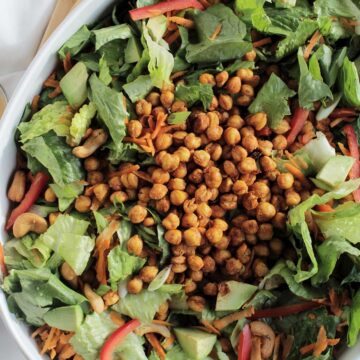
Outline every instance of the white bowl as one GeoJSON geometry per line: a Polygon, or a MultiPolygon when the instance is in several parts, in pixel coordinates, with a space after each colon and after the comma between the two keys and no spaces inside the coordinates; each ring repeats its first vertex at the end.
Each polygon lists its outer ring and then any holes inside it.
{"type": "MultiPolygon", "coordinates": [[[[22,114],[26,104],[32,101],[33,96],[39,93],[42,87],[43,82],[46,80],[58,61],[57,52],[65,41],[84,24],[90,24],[100,18],[103,14],[115,0],[83,0],[63,22],[39,51],[19,83],[7,107],[0,123],[0,132],[1,136],[0,149],[0,242],[5,243],[7,236],[4,227],[8,212],[9,204],[6,194],[9,180],[14,168],[15,164],[16,147],[14,141],[14,133],[22,114]]],[[[43,360],[44,358],[39,353],[35,343],[30,336],[29,328],[21,321],[17,320],[14,315],[9,312],[6,301],[5,295],[0,290],[0,314],[7,328],[14,338],[25,355],[32,360],[43,360]]],[[[341,358],[341,360],[360,360],[360,344],[358,343],[356,347],[346,351],[341,358]]]]}

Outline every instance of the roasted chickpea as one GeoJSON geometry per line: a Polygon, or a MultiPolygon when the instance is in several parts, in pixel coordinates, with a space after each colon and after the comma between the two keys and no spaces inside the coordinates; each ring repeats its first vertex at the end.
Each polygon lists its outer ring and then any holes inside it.
{"type": "Polygon", "coordinates": [[[235,194],[239,196],[246,194],[248,191],[248,187],[246,183],[242,180],[236,180],[233,185],[232,190],[234,193],[235,194]]]}
{"type": "Polygon", "coordinates": [[[254,75],[252,70],[250,69],[240,69],[238,70],[237,70],[236,74],[241,80],[246,82],[251,80],[254,75]]]}
{"type": "Polygon", "coordinates": [[[231,259],[226,260],[225,265],[226,273],[229,275],[236,275],[241,274],[245,271],[245,267],[238,259],[234,258],[229,258],[231,259]]]}
{"type": "Polygon", "coordinates": [[[250,51],[245,54],[243,58],[245,59],[243,60],[249,61],[253,61],[255,60],[257,55],[255,50],[254,49],[250,51]]]}
{"type": "Polygon", "coordinates": [[[231,110],[233,106],[233,100],[231,96],[226,94],[220,94],[219,97],[219,104],[221,108],[227,111],[231,110]]]}
{"type": "Polygon", "coordinates": [[[179,157],[180,161],[181,162],[185,163],[189,161],[191,156],[191,153],[189,149],[185,147],[182,146],[178,148],[174,153],[175,154],[179,157]]]}
{"type": "Polygon", "coordinates": [[[220,205],[223,209],[228,210],[232,210],[237,208],[237,196],[234,194],[225,194],[220,197],[220,205]]]}
{"type": "Polygon", "coordinates": [[[147,101],[154,107],[159,106],[160,104],[160,94],[156,92],[151,92],[146,98],[147,101]]]}
{"type": "Polygon", "coordinates": [[[188,197],[188,196],[187,192],[179,190],[172,190],[170,194],[170,201],[173,205],[178,206],[182,205],[184,202],[188,197]]]}
{"type": "Polygon", "coordinates": [[[91,198],[87,196],[81,195],[75,200],[75,208],[78,212],[82,213],[89,212],[91,207],[91,198]]]}
{"type": "Polygon", "coordinates": [[[57,197],[55,193],[51,187],[48,187],[45,192],[44,195],[44,197],[45,201],[50,202],[55,202],[57,199],[57,197]]]}
{"type": "Polygon", "coordinates": [[[219,73],[215,76],[216,84],[216,86],[220,88],[223,87],[228,80],[229,79],[229,75],[227,71],[223,71],[219,73]]]}
{"type": "Polygon", "coordinates": [[[267,114],[263,112],[259,112],[248,117],[247,119],[247,123],[251,126],[257,131],[259,131],[263,129],[267,124],[267,114]]]}
{"type": "Polygon", "coordinates": [[[87,182],[91,185],[95,185],[103,182],[104,176],[102,172],[98,171],[89,171],[87,175],[87,182]]]}
{"type": "Polygon", "coordinates": [[[243,147],[245,149],[250,153],[257,149],[258,147],[258,142],[256,136],[252,135],[248,135],[248,136],[242,138],[242,140],[241,144],[243,147]]]}
{"type": "Polygon", "coordinates": [[[206,273],[210,273],[215,271],[216,269],[216,264],[214,259],[210,256],[205,256],[203,259],[204,265],[202,269],[203,272],[206,273]]]}
{"type": "Polygon", "coordinates": [[[158,268],[155,266],[144,266],[140,271],[139,276],[142,281],[148,283],[152,281],[156,276],[158,273],[158,268]]]}
{"type": "Polygon", "coordinates": [[[143,127],[140,121],[136,120],[130,120],[128,124],[127,125],[127,129],[128,133],[131,137],[136,138],[140,137],[141,133],[142,133],[143,127]]]}
{"type": "Polygon", "coordinates": [[[273,131],[277,134],[280,135],[287,133],[290,129],[290,125],[289,122],[284,119],[283,119],[273,131]]]}
{"type": "Polygon", "coordinates": [[[259,240],[267,241],[272,239],[273,237],[273,225],[269,223],[262,223],[264,224],[260,224],[259,229],[257,233],[257,238],[258,236],[259,240]]]}
{"type": "Polygon", "coordinates": [[[110,197],[110,201],[113,203],[117,202],[118,203],[122,203],[128,200],[129,198],[128,194],[126,192],[122,191],[117,191],[113,193],[112,193],[110,197]]]}
{"type": "Polygon", "coordinates": [[[208,166],[210,159],[210,154],[203,150],[196,150],[193,155],[193,161],[199,166],[204,168],[208,166]]]}
{"type": "Polygon", "coordinates": [[[170,179],[170,175],[168,171],[166,171],[161,168],[156,168],[152,173],[151,175],[151,179],[154,184],[163,184],[167,183],[170,179]]]}
{"type": "Polygon", "coordinates": [[[277,176],[277,183],[280,188],[285,190],[289,189],[293,186],[294,182],[294,176],[290,173],[282,173],[277,176]]]}
{"type": "Polygon", "coordinates": [[[199,271],[200,270],[204,267],[204,263],[201,257],[196,255],[192,255],[188,257],[187,261],[189,266],[191,270],[195,271],[199,271]]]}
{"type": "Polygon", "coordinates": [[[168,90],[163,92],[162,92],[160,96],[160,101],[162,105],[166,108],[170,108],[172,104],[174,101],[174,93],[168,90]]]}
{"type": "Polygon", "coordinates": [[[164,134],[159,134],[155,140],[155,147],[157,151],[165,150],[169,148],[172,144],[172,135],[168,133],[162,133],[164,134]]]}
{"type": "Polygon", "coordinates": [[[100,161],[96,158],[92,156],[90,156],[84,160],[84,166],[85,170],[89,172],[92,171],[98,170],[100,167],[100,161]]]}
{"type": "Polygon", "coordinates": [[[212,210],[210,206],[205,202],[198,204],[196,211],[197,215],[201,218],[210,218],[212,214],[212,210]]]}
{"type": "Polygon", "coordinates": [[[220,159],[222,154],[222,148],[220,144],[214,143],[210,143],[205,147],[205,151],[209,153],[211,158],[211,160],[216,161],[220,159]]]}
{"type": "Polygon", "coordinates": [[[137,115],[141,116],[144,115],[150,115],[152,110],[152,104],[143,99],[142,99],[138,101],[137,102],[135,108],[137,115]]]}
{"type": "Polygon", "coordinates": [[[170,180],[167,185],[169,190],[185,190],[186,188],[186,183],[184,179],[176,178],[174,178],[170,180]]]}
{"type": "Polygon", "coordinates": [[[224,132],[223,137],[225,141],[228,145],[235,145],[239,143],[241,139],[240,133],[238,129],[231,127],[227,127],[224,132]]]}
{"type": "Polygon", "coordinates": [[[196,227],[200,226],[199,225],[198,217],[193,213],[188,213],[190,214],[184,214],[181,219],[181,223],[182,227],[187,228],[196,227]]]}
{"type": "Polygon", "coordinates": [[[230,127],[237,129],[241,129],[245,124],[245,122],[243,118],[239,115],[231,115],[227,121],[227,126],[230,127]]]}
{"type": "Polygon", "coordinates": [[[250,98],[254,97],[254,87],[253,89],[252,85],[248,84],[243,84],[241,87],[241,91],[240,91],[242,95],[252,97],[250,98]]]}
{"type": "Polygon", "coordinates": [[[285,196],[285,200],[287,205],[290,206],[294,206],[298,205],[301,201],[301,197],[300,194],[295,191],[291,189],[287,190],[286,189],[285,196]]]}
{"type": "Polygon", "coordinates": [[[253,220],[245,220],[241,225],[241,229],[243,230],[246,235],[253,235],[257,233],[259,229],[259,226],[256,220],[252,219],[253,220]]]}
{"type": "Polygon", "coordinates": [[[201,312],[205,309],[206,303],[206,301],[203,297],[199,296],[192,296],[187,299],[187,304],[190,310],[197,312],[201,312]]]}
{"type": "Polygon", "coordinates": [[[280,239],[276,238],[273,238],[270,242],[269,244],[272,255],[273,254],[276,256],[280,256],[284,248],[284,244],[283,243],[280,239]]]}
{"type": "Polygon", "coordinates": [[[268,156],[262,156],[260,159],[260,164],[263,170],[263,171],[268,172],[276,170],[276,165],[275,161],[268,156]]]}
{"type": "Polygon", "coordinates": [[[188,149],[193,150],[194,150],[200,147],[201,145],[201,138],[196,136],[194,133],[190,133],[185,137],[184,142],[185,145],[188,149]]]}
{"type": "Polygon", "coordinates": [[[175,100],[172,105],[171,108],[171,112],[182,112],[187,111],[187,106],[185,102],[180,100],[175,100]]]}
{"type": "Polygon", "coordinates": [[[258,149],[261,151],[262,155],[269,156],[271,156],[272,152],[273,146],[272,142],[268,140],[258,140],[258,149]]]}
{"type": "Polygon", "coordinates": [[[181,243],[182,239],[182,235],[181,231],[176,229],[174,229],[166,231],[164,236],[166,241],[173,245],[178,245],[181,243]]]}
{"type": "Polygon", "coordinates": [[[181,161],[179,165],[171,174],[172,176],[176,178],[185,178],[185,177],[187,174],[187,167],[185,163],[181,163],[181,161]]]}
{"type": "Polygon", "coordinates": [[[231,78],[227,81],[226,88],[230,95],[231,94],[236,94],[240,92],[242,86],[240,77],[235,76],[231,78]]]}
{"type": "Polygon", "coordinates": [[[128,214],[129,220],[133,223],[137,224],[142,222],[146,217],[148,213],[146,208],[140,205],[134,205],[130,210],[128,214]]]}
{"type": "Polygon", "coordinates": [[[231,178],[227,177],[225,178],[224,178],[219,188],[220,193],[227,193],[231,191],[233,184],[233,182],[231,178]]]}
{"type": "Polygon", "coordinates": [[[251,185],[251,190],[254,194],[256,196],[259,198],[264,198],[270,193],[270,189],[267,184],[262,181],[258,181],[251,185]]]}
{"type": "Polygon", "coordinates": [[[223,235],[223,233],[222,229],[214,226],[213,226],[206,230],[206,236],[210,243],[213,244],[219,243],[222,239],[223,235]]]}
{"type": "Polygon", "coordinates": [[[254,274],[257,278],[261,278],[267,275],[269,271],[269,269],[265,263],[263,261],[259,259],[255,259],[252,267],[254,272],[254,274]]]}
{"type": "Polygon", "coordinates": [[[226,262],[225,261],[231,258],[231,254],[229,250],[218,250],[218,249],[214,251],[213,255],[213,259],[214,259],[216,264],[221,265],[222,265],[226,262]]]}
{"type": "Polygon", "coordinates": [[[249,106],[252,101],[253,98],[247,95],[242,95],[240,96],[236,99],[236,101],[237,105],[242,106],[249,106]]]}
{"type": "Polygon", "coordinates": [[[238,170],[243,174],[256,173],[257,171],[257,167],[255,159],[251,158],[252,157],[248,157],[244,159],[238,164],[238,170]]]}
{"type": "Polygon", "coordinates": [[[210,120],[207,114],[203,113],[199,113],[196,117],[194,122],[193,129],[196,135],[197,134],[202,134],[208,128],[210,124],[210,120]]]}
{"type": "Polygon", "coordinates": [[[213,126],[208,126],[210,127],[206,130],[206,134],[209,140],[212,141],[218,141],[221,137],[223,133],[223,128],[220,126],[217,125],[213,126]]]}
{"type": "Polygon", "coordinates": [[[211,282],[207,283],[203,286],[203,291],[205,295],[210,296],[217,296],[218,292],[218,287],[216,283],[209,283],[211,282]]]}
{"type": "Polygon", "coordinates": [[[128,281],[127,285],[127,289],[130,294],[137,294],[142,291],[143,285],[143,281],[138,277],[134,277],[134,278],[128,281]]]}
{"type": "Polygon", "coordinates": [[[186,245],[195,247],[200,246],[202,238],[200,231],[196,228],[193,227],[186,230],[185,230],[183,234],[186,245]]]}
{"type": "Polygon", "coordinates": [[[276,209],[275,208],[271,203],[267,202],[261,202],[256,209],[256,216],[257,220],[261,222],[265,222],[270,220],[274,217],[276,213],[276,209]]]}
{"type": "Polygon", "coordinates": [[[133,190],[138,188],[139,179],[138,178],[134,173],[130,173],[128,174],[124,174],[120,176],[120,179],[123,186],[127,189],[131,189],[133,190]]]}
{"type": "Polygon", "coordinates": [[[143,248],[143,242],[139,235],[134,235],[128,240],[127,245],[127,249],[129,253],[138,256],[140,256],[142,252],[143,248]]]}
{"type": "Polygon", "coordinates": [[[178,156],[174,154],[165,153],[161,158],[161,165],[162,169],[166,171],[171,172],[177,169],[180,163],[180,160],[178,156]]]}
{"type": "Polygon", "coordinates": [[[204,174],[204,178],[206,185],[210,188],[219,188],[222,182],[222,176],[218,168],[214,167],[209,167],[211,168],[206,169],[204,174]]]}
{"type": "Polygon", "coordinates": [[[215,78],[212,74],[206,73],[204,73],[199,76],[199,82],[202,84],[207,84],[213,86],[217,85],[216,84],[215,78]]]}

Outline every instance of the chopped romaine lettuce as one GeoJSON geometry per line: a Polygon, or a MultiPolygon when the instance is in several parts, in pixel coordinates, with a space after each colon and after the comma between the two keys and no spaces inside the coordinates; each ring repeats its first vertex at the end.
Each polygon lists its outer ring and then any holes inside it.
{"type": "Polygon", "coordinates": [[[56,184],[63,186],[63,185],[68,184],[83,178],[83,172],[80,160],[72,154],[72,149],[67,145],[63,139],[59,137],[53,132],[50,132],[42,136],[37,137],[25,143],[22,148],[27,154],[34,158],[49,172],[56,184]]]}
{"type": "Polygon", "coordinates": [[[289,107],[288,102],[289,97],[293,97],[296,93],[292,90],[288,88],[286,84],[275,74],[273,73],[268,80],[263,86],[258,93],[255,99],[251,104],[248,109],[250,113],[255,113],[263,111],[263,112],[267,113],[268,119],[268,125],[272,128],[276,128],[285,115],[292,115],[289,107]],[[274,94],[277,94],[277,100],[274,104],[274,94]]]}
{"type": "Polygon", "coordinates": [[[60,49],[58,53],[61,59],[64,59],[68,52],[72,56],[73,56],[79,53],[84,47],[88,42],[90,40],[91,32],[86,25],[83,25],[79,30],[68,39],[60,49]]]}
{"type": "Polygon", "coordinates": [[[55,184],[51,184],[50,186],[54,192],[57,197],[59,206],[59,210],[62,212],[66,210],[73,202],[77,197],[79,195],[83,192],[84,186],[84,185],[79,182],[73,182],[62,186],[55,184]]]}
{"type": "Polygon", "coordinates": [[[96,106],[91,102],[82,106],[72,119],[70,129],[70,134],[72,138],[72,142],[76,145],[80,143],[91,123],[91,120],[95,117],[96,113],[96,106]]]}
{"type": "Polygon", "coordinates": [[[345,58],[340,72],[339,81],[339,85],[342,91],[343,95],[343,99],[351,106],[357,107],[360,106],[360,88],[359,75],[356,68],[355,63],[350,61],[346,56],[345,58]]]}
{"type": "Polygon", "coordinates": [[[177,112],[170,114],[168,118],[167,119],[167,123],[173,125],[177,125],[186,123],[187,118],[190,116],[191,112],[187,111],[182,111],[184,112],[177,112]]]}
{"type": "Polygon", "coordinates": [[[38,112],[34,114],[29,122],[22,122],[18,127],[21,134],[20,137],[21,142],[25,143],[30,140],[47,133],[52,130],[59,136],[67,137],[69,134],[69,129],[71,122],[72,117],[73,119],[73,114],[66,101],[58,101],[44,107],[38,112]]]}
{"type": "Polygon", "coordinates": [[[127,24],[120,24],[122,25],[117,25],[94,30],[92,32],[95,36],[95,49],[96,51],[106,44],[113,41],[114,40],[122,39],[127,39],[131,37],[132,36],[132,32],[130,26],[127,24]]]}
{"type": "Polygon", "coordinates": [[[198,102],[201,102],[205,110],[208,109],[214,96],[213,91],[211,86],[206,84],[199,84],[197,85],[177,85],[175,93],[175,98],[184,101],[189,107],[193,105],[198,102]]]}
{"type": "Polygon", "coordinates": [[[85,269],[89,260],[92,249],[93,250],[95,243],[94,239],[84,234],[86,233],[89,223],[86,221],[78,219],[69,215],[60,215],[56,220],[41,237],[46,245],[50,247],[56,253],[59,255],[67,262],[77,275],[81,275],[85,269]]]}
{"type": "Polygon", "coordinates": [[[105,85],[109,85],[111,83],[112,79],[110,72],[110,69],[104,56],[102,56],[99,62],[99,78],[105,85]]]}
{"type": "Polygon", "coordinates": [[[123,88],[125,92],[133,103],[134,103],[139,100],[145,98],[145,96],[149,93],[153,86],[153,83],[151,78],[150,75],[140,75],[140,76],[135,79],[135,80],[124,85],[123,88]]]}

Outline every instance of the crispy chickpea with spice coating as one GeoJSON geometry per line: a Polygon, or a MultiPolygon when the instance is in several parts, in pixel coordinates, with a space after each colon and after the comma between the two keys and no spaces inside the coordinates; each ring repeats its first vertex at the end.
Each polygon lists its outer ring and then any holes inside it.
{"type": "Polygon", "coordinates": [[[127,249],[129,253],[138,256],[140,256],[142,252],[143,248],[143,242],[139,235],[134,235],[128,240],[127,245],[127,249]]]}
{"type": "Polygon", "coordinates": [[[174,230],[178,228],[180,224],[180,221],[179,216],[173,213],[171,213],[165,217],[162,221],[162,225],[163,225],[165,229],[170,230],[174,230]]]}
{"type": "Polygon", "coordinates": [[[293,186],[294,182],[294,176],[290,173],[282,173],[277,176],[277,183],[280,188],[284,190],[290,189],[293,186]]]}
{"type": "Polygon", "coordinates": [[[146,283],[149,283],[155,278],[158,273],[158,268],[155,266],[144,266],[140,271],[139,276],[142,281],[146,283]]]}
{"type": "Polygon", "coordinates": [[[189,246],[193,246],[195,247],[200,246],[202,240],[202,236],[198,228],[193,227],[193,228],[186,229],[183,233],[185,243],[189,246]]]}
{"type": "Polygon", "coordinates": [[[181,243],[182,239],[182,232],[179,230],[175,229],[171,229],[171,230],[166,231],[164,236],[166,241],[169,243],[173,245],[178,245],[181,243]]]}
{"type": "Polygon", "coordinates": [[[128,214],[129,218],[130,221],[135,224],[141,223],[146,217],[148,213],[146,208],[140,205],[134,205],[130,210],[128,214]]]}

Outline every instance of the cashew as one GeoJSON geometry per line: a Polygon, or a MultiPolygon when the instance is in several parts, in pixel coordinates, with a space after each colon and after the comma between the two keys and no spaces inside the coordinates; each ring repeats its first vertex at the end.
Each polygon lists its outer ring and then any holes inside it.
{"type": "Polygon", "coordinates": [[[268,358],[272,355],[274,347],[275,341],[275,336],[274,331],[271,329],[272,328],[263,322],[259,321],[255,321],[250,323],[250,326],[251,332],[253,336],[261,338],[261,354],[263,359],[267,359],[268,358]]]}
{"type": "Polygon", "coordinates": [[[105,309],[104,301],[103,301],[102,297],[95,293],[91,288],[89,284],[85,284],[84,287],[84,294],[89,301],[90,304],[94,311],[99,314],[103,312],[105,309]]]}
{"type": "Polygon", "coordinates": [[[9,200],[16,202],[20,202],[23,198],[25,193],[26,181],[26,176],[24,172],[19,170],[15,172],[12,183],[8,191],[8,196],[9,200]]]}
{"type": "Polygon", "coordinates": [[[64,262],[61,267],[60,270],[60,272],[63,278],[67,281],[75,288],[77,287],[78,282],[78,278],[76,274],[73,269],[72,269],[68,263],[64,262]]]}
{"type": "Polygon", "coordinates": [[[83,145],[75,147],[72,152],[76,157],[81,158],[86,158],[93,154],[97,149],[107,141],[108,135],[103,129],[98,129],[93,131],[89,137],[88,137],[83,145]]]}
{"type": "Polygon", "coordinates": [[[15,221],[13,227],[13,233],[16,238],[20,238],[24,236],[30,232],[34,232],[38,234],[44,233],[48,227],[46,220],[40,216],[36,214],[32,213],[22,213],[15,221]]]}

